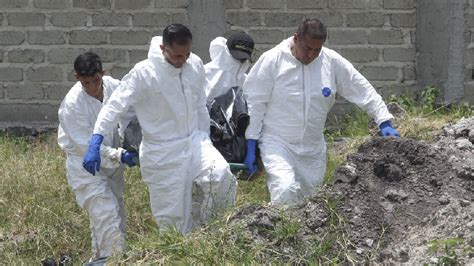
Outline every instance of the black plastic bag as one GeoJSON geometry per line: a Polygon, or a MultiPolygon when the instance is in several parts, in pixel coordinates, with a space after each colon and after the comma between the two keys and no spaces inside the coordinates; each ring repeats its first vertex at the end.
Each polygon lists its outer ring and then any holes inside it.
{"type": "Polygon", "coordinates": [[[210,137],[214,146],[223,156],[228,163],[243,163],[245,158],[246,150],[245,131],[249,123],[249,118],[247,104],[241,87],[236,86],[228,89],[225,93],[215,98],[208,106],[211,120],[210,137]]]}

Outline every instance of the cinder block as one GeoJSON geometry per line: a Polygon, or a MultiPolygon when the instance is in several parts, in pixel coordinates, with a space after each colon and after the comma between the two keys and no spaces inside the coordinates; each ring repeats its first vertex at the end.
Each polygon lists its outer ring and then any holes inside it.
{"type": "Polygon", "coordinates": [[[23,70],[22,68],[14,67],[0,67],[0,81],[12,81],[10,82],[18,81],[22,81],[23,79],[23,70]]]}
{"type": "Polygon", "coordinates": [[[114,78],[118,79],[122,79],[123,77],[124,76],[130,71],[132,67],[131,67],[113,66],[110,71],[110,72],[114,78]]]}
{"type": "Polygon", "coordinates": [[[43,26],[44,24],[45,19],[45,15],[41,13],[12,13],[7,15],[8,25],[13,26],[43,26]]]}
{"type": "Polygon", "coordinates": [[[319,1],[313,0],[290,0],[292,1],[287,1],[287,9],[291,10],[292,9],[322,9],[327,8],[328,5],[327,0],[317,0],[319,1]]]}
{"type": "Polygon", "coordinates": [[[39,44],[43,45],[58,44],[64,44],[65,42],[64,32],[63,31],[53,30],[47,31],[49,30],[43,30],[41,31],[29,31],[28,34],[28,40],[30,44],[39,44]]]}
{"type": "Polygon", "coordinates": [[[3,11],[3,9],[12,8],[21,8],[28,7],[29,5],[29,0],[0,0],[0,7],[1,5],[3,11]]]}
{"type": "Polygon", "coordinates": [[[407,65],[402,68],[403,80],[402,80],[403,82],[408,81],[412,81],[416,80],[416,68],[414,64],[409,64],[411,65],[407,65]]]}
{"type": "Polygon", "coordinates": [[[9,62],[18,63],[39,63],[44,62],[44,54],[43,50],[33,49],[16,49],[8,51],[8,60],[9,62]]]}
{"type": "Polygon", "coordinates": [[[57,114],[60,103],[56,104],[44,103],[40,104],[24,103],[2,103],[0,106],[0,121],[9,121],[16,122],[20,121],[24,123],[27,122],[57,122],[58,120],[57,114]]]}
{"type": "MultiPolygon", "coordinates": [[[[320,20],[325,26],[330,27],[335,27],[342,26],[343,24],[343,17],[341,13],[337,14],[338,13],[329,13],[325,11],[320,11],[322,12],[317,12],[309,14],[307,14],[307,18],[314,18],[320,20]]],[[[296,29],[297,25],[295,25],[296,29]]]]}
{"type": "Polygon", "coordinates": [[[122,44],[120,45],[129,44],[148,44],[149,42],[150,37],[150,33],[144,30],[136,31],[130,30],[132,31],[113,31],[112,30],[110,39],[112,44],[122,44]]]}
{"type": "Polygon", "coordinates": [[[47,52],[47,61],[54,64],[70,64],[72,69],[73,67],[73,63],[77,56],[85,52],[87,50],[83,48],[53,48],[47,52]]]}
{"type": "Polygon", "coordinates": [[[95,26],[129,26],[130,15],[129,14],[121,13],[111,13],[99,12],[101,13],[97,13],[92,16],[92,24],[95,26]]]}
{"type": "Polygon", "coordinates": [[[155,3],[155,8],[185,8],[189,6],[189,0],[156,0],[155,3]]]}
{"type": "Polygon", "coordinates": [[[466,13],[465,16],[465,27],[469,28],[470,27],[474,27],[474,12],[470,12],[472,13],[466,13]]]}
{"type": "Polygon", "coordinates": [[[465,30],[463,36],[464,34],[464,43],[465,47],[468,47],[471,43],[472,42],[474,43],[471,39],[471,31],[467,30],[465,30]]]}
{"type": "Polygon", "coordinates": [[[30,83],[20,84],[16,83],[14,84],[10,84],[6,86],[7,96],[8,99],[15,100],[39,100],[44,98],[43,88],[42,87],[40,83],[30,83]]]}
{"type": "Polygon", "coordinates": [[[261,13],[257,12],[236,12],[232,11],[227,13],[226,19],[228,24],[232,26],[247,27],[255,26],[259,26],[262,24],[261,21],[261,13]]]}
{"type": "Polygon", "coordinates": [[[391,62],[389,61],[400,62],[415,62],[415,49],[413,48],[384,48],[383,53],[383,57],[385,62],[391,62]]]}
{"type": "Polygon", "coordinates": [[[383,0],[370,0],[370,9],[382,9],[383,5],[383,0]]]}
{"type": "Polygon", "coordinates": [[[189,21],[187,14],[188,13],[174,13],[170,14],[171,19],[171,23],[182,23],[180,24],[188,25],[189,21]]]}
{"type": "Polygon", "coordinates": [[[463,101],[464,101],[470,104],[471,106],[474,105],[474,82],[465,82],[464,85],[464,94],[463,101]]]}
{"type": "Polygon", "coordinates": [[[241,9],[243,6],[243,0],[224,0],[224,5],[225,9],[241,9]]]}
{"type": "Polygon", "coordinates": [[[47,67],[32,67],[27,69],[26,73],[26,77],[28,81],[38,82],[57,81],[63,81],[63,72],[62,68],[49,66],[47,67]]]}
{"type": "Polygon", "coordinates": [[[95,53],[100,57],[102,62],[106,63],[107,62],[126,62],[126,50],[113,48],[97,48],[89,50],[95,53]]]}
{"type": "Polygon", "coordinates": [[[390,17],[390,21],[392,26],[397,27],[415,27],[416,25],[416,13],[414,12],[412,13],[399,13],[391,14],[390,17]]]}
{"type": "Polygon", "coordinates": [[[66,82],[68,83],[50,84],[46,85],[45,84],[43,92],[44,90],[45,99],[52,100],[62,100],[70,89],[71,89],[75,82],[66,82]]]}
{"type": "Polygon", "coordinates": [[[46,9],[64,9],[69,8],[71,7],[71,3],[70,1],[58,0],[34,0],[34,2],[33,4],[35,8],[46,9]]]}
{"type": "Polygon", "coordinates": [[[141,61],[146,59],[147,58],[148,50],[141,50],[135,49],[137,50],[129,50],[129,57],[130,63],[135,64],[141,61]]]}
{"type": "Polygon", "coordinates": [[[77,8],[96,9],[104,8],[109,9],[111,8],[111,0],[72,0],[73,2],[73,7],[77,8]]]}
{"type": "Polygon", "coordinates": [[[377,91],[382,97],[385,101],[387,104],[387,100],[389,100],[391,96],[395,96],[408,95],[413,97],[416,88],[412,85],[397,83],[399,84],[388,84],[385,82],[373,82],[373,85],[376,87],[377,91]]]}
{"type": "Polygon", "coordinates": [[[143,9],[148,8],[148,9],[152,8],[152,1],[154,0],[132,0],[134,1],[126,0],[115,0],[115,8],[118,9],[143,9]]]}
{"type": "Polygon", "coordinates": [[[329,9],[364,9],[368,7],[369,3],[368,1],[354,0],[329,0],[329,9]]]}
{"type": "Polygon", "coordinates": [[[55,13],[51,14],[50,23],[55,26],[64,27],[82,26],[86,26],[87,24],[87,17],[88,17],[87,13],[83,12],[67,12],[65,13],[55,13]]]}
{"type": "Polygon", "coordinates": [[[469,82],[474,81],[474,66],[466,65],[465,64],[464,71],[464,80],[465,82],[469,82]]]}
{"type": "Polygon", "coordinates": [[[288,12],[283,13],[277,12],[279,13],[266,13],[265,16],[265,25],[268,27],[297,27],[305,16],[305,14],[295,13],[286,13],[288,12]]]}
{"type": "Polygon", "coordinates": [[[389,9],[412,9],[415,7],[414,0],[384,0],[383,5],[384,8],[389,9]]]}
{"type": "Polygon", "coordinates": [[[284,5],[284,4],[283,0],[247,0],[247,4],[250,9],[283,9],[284,5]]]}
{"type": "Polygon", "coordinates": [[[168,14],[164,13],[135,13],[133,16],[133,24],[134,26],[138,26],[163,27],[167,26],[170,23],[170,19],[168,14]]]}
{"type": "Polygon", "coordinates": [[[367,42],[367,36],[365,31],[361,30],[332,30],[328,32],[328,42],[332,45],[357,44],[366,44],[367,42]]]}
{"type": "Polygon", "coordinates": [[[285,38],[287,37],[283,31],[279,30],[267,30],[263,29],[261,30],[250,30],[249,34],[251,35],[256,43],[263,44],[275,44],[280,42],[285,38]]]}
{"type": "Polygon", "coordinates": [[[347,59],[352,62],[362,63],[379,61],[378,60],[379,56],[379,50],[376,48],[346,48],[342,49],[341,54],[342,55],[347,59]]]}
{"type": "Polygon", "coordinates": [[[73,30],[70,34],[70,41],[69,39],[70,44],[106,44],[107,42],[107,37],[108,33],[106,31],[100,30],[73,30]]]}
{"type": "Polygon", "coordinates": [[[351,13],[347,14],[347,26],[354,27],[379,27],[384,25],[385,21],[385,16],[383,13],[375,12],[364,12],[362,13],[351,13]]]}
{"type": "MultiPolygon", "coordinates": [[[[75,82],[73,83],[77,82],[77,80],[75,76],[75,71],[72,66],[71,64],[71,69],[68,69],[67,74],[67,81],[70,82],[75,82]]],[[[107,70],[107,67],[106,69],[104,65],[103,68],[104,69],[106,70],[106,74],[109,75],[110,75],[107,70]]]]}
{"type": "Polygon", "coordinates": [[[464,56],[465,60],[465,64],[472,65],[474,65],[474,47],[466,49],[465,48],[464,56]]]}
{"type": "Polygon", "coordinates": [[[404,42],[402,34],[403,33],[399,30],[373,30],[369,33],[369,37],[368,39],[370,44],[403,44],[404,42]]]}
{"type": "Polygon", "coordinates": [[[25,41],[25,37],[23,32],[17,31],[0,31],[0,45],[16,45],[21,44],[25,41]]]}
{"type": "Polygon", "coordinates": [[[382,81],[397,81],[399,77],[398,75],[399,71],[400,70],[396,67],[388,66],[363,66],[360,71],[369,81],[373,80],[382,81]]]}

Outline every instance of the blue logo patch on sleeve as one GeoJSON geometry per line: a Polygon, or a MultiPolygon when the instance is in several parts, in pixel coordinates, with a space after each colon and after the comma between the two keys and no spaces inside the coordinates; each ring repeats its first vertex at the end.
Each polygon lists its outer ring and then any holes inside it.
{"type": "Polygon", "coordinates": [[[323,96],[325,97],[329,97],[331,94],[331,89],[328,87],[323,87],[322,92],[323,96]]]}

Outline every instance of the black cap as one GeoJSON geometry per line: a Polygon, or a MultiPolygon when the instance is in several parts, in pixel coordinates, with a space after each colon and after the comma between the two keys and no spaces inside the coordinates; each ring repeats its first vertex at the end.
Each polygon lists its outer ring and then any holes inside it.
{"type": "Polygon", "coordinates": [[[235,59],[239,60],[250,59],[254,48],[254,41],[251,36],[243,32],[233,32],[228,38],[226,43],[229,50],[231,54],[235,59]]]}

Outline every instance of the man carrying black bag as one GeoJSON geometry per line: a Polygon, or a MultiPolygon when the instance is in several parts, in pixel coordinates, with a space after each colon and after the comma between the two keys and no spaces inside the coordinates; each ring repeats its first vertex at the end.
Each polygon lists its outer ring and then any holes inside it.
{"type": "Polygon", "coordinates": [[[245,169],[243,162],[245,158],[246,149],[245,142],[245,131],[249,122],[247,106],[243,93],[242,86],[246,78],[246,72],[250,66],[250,62],[254,46],[254,42],[251,36],[243,32],[238,31],[232,33],[228,38],[218,37],[211,42],[209,50],[212,61],[205,65],[207,83],[206,92],[208,99],[208,105],[211,121],[211,139],[214,145],[229,163],[233,172],[245,169]]]}

